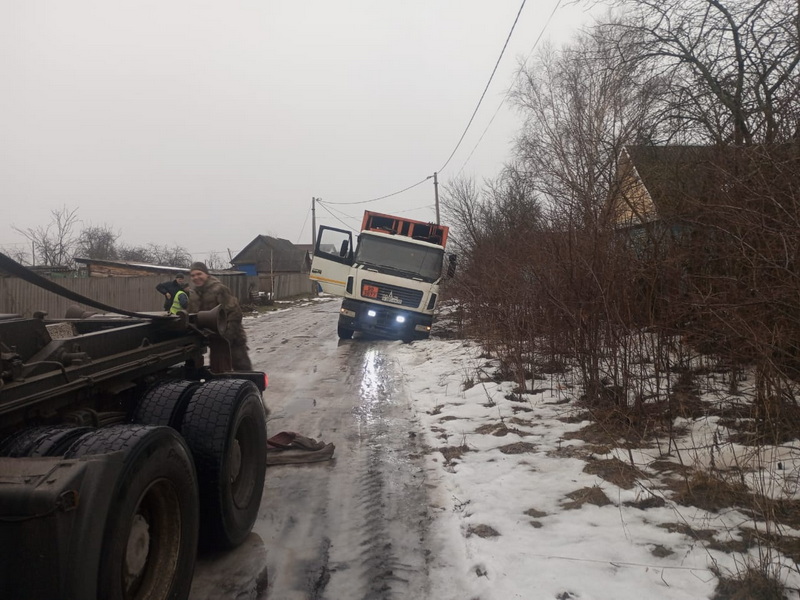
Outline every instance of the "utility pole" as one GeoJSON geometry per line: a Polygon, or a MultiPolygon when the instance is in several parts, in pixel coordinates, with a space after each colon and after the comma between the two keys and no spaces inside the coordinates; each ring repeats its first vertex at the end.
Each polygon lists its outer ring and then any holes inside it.
{"type": "Polygon", "coordinates": [[[433,177],[434,181],[435,197],[436,223],[438,226],[440,223],[439,199],[438,190],[438,181],[437,172],[434,172],[433,177]]]}
{"type": "Polygon", "coordinates": [[[312,197],[311,201],[312,201],[311,207],[312,217],[312,248],[316,248],[316,230],[315,207],[315,203],[319,199],[312,197]]]}

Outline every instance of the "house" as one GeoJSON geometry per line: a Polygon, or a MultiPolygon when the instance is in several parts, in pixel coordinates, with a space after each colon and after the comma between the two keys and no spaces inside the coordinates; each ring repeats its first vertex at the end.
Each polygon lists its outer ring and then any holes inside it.
{"type": "Polygon", "coordinates": [[[723,221],[733,223],[747,214],[767,217],[781,212],[781,206],[797,195],[799,180],[800,152],[795,144],[765,146],[626,146],[619,157],[616,184],[609,197],[609,219],[616,231],[624,231],[639,248],[646,237],[650,244],[681,238],[701,228],[706,236],[723,221]]]}
{"type": "Polygon", "coordinates": [[[260,234],[235,256],[230,260],[236,269],[245,272],[250,278],[257,277],[257,291],[268,295],[273,298],[282,298],[309,292],[313,289],[309,277],[311,261],[311,255],[306,246],[300,247],[286,240],[260,234]]]}
{"type": "Polygon", "coordinates": [[[310,269],[310,261],[307,250],[299,247],[284,239],[276,238],[260,234],[235,256],[231,259],[231,263],[239,270],[243,271],[251,276],[260,275],[299,273],[309,274],[310,269]]]}

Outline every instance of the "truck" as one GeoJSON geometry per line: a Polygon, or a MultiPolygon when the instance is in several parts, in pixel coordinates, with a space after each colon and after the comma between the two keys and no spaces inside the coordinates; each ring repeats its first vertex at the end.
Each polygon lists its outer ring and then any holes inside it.
{"type": "MultiPolygon", "coordinates": [[[[63,318],[50,318],[44,313],[0,315],[0,589],[7,598],[166,600],[188,598],[198,549],[220,550],[238,546],[249,535],[260,508],[266,468],[266,411],[262,397],[267,381],[264,372],[231,372],[229,347],[222,336],[227,321],[221,308],[196,314],[100,313],[72,306],[63,318]]],[[[100,310],[112,308],[81,296],[31,272],[0,253],[0,269],[100,310]]]]}
{"type": "Polygon", "coordinates": [[[445,252],[449,227],[365,210],[355,249],[352,231],[321,225],[315,243],[310,276],[324,292],[343,297],[336,330],[340,339],[350,339],[357,332],[407,341],[429,338],[443,277],[452,276],[455,270],[455,255],[449,255],[445,271],[445,252]]]}

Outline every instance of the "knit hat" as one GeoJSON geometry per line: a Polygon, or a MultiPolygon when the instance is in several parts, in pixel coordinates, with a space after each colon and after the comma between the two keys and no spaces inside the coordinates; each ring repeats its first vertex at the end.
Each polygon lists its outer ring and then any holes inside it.
{"type": "Polygon", "coordinates": [[[185,278],[185,274],[183,272],[179,272],[175,274],[174,279],[183,279],[185,278]]]}
{"type": "Polygon", "coordinates": [[[193,262],[190,267],[190,271],[199,270],[207,274],[209,273],[209,271],[205,263],[201,262],[193,262]]]}

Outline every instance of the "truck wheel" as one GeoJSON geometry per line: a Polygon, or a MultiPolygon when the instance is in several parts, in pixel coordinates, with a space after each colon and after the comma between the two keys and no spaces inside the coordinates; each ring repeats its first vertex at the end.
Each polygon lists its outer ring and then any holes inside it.
{"type": "Polygon", "coordinates": [[[27,455],[36,440],[47,427],[36,426],[22,429],[5,438],[0,445],[0,456],[7,457],[23,457],[27,455]]]}
{"type": "Polygon", "coordinates": [[[221,379],[208,382],[196,390],[187,408],[181,427],[181,431],[192,453],[197,468],[201,498],[201,546],[211,549],[229,548],[240,544],[250,532],[257,516],[263,491],[266,463],[266,416],[259,390],[252,382],[238,379],[221,379]]]}
{"type": "Polygon", "coordinates": [[[114,600],[175,599],[188,599],[195,562],[198,534],[198,494],[194,468],[189,451],[179,434],[171,428],[133,425],[115,425],[85,435],[72,446],[66,456],[72,458],[122,451],[124,466],[111,494],[112,498],[105,526],[98,575],[98,597],[114,600]]]}
{"type": "Polygon", "coordinates": [[[56,425],[44,429],[31,445],[25,456],[32,457],[50,457],[63,456],[78,439],[80,437],[95,430],[94,427],[69,425],[56,425]]]}
{"type": "Polygon", "coordinates": [[[196,382],[182,380],[158,384],[147,391],[137,404],[133,416],[133,423],[152,425],[170,426],[179,431],[182,418],[192,394],[200,384],[196,382]]]}
{"type": "Polygon", "coordinates": [[[337,330],[338,337],[341,339],[350,339],[353,337],[354,331],[351,329],[338,325],[337,330]]]}
{"type": "Polygon", "coordinates": [[[95,429],[91,427],[79,427],[75,425],[58,424],[60,425],[36,426],[23,429],[4,440],[0,445],[0,456],[9,457],[26,457],[59,456],[64,454],[75,440],[82,435],[95,429]]]}

